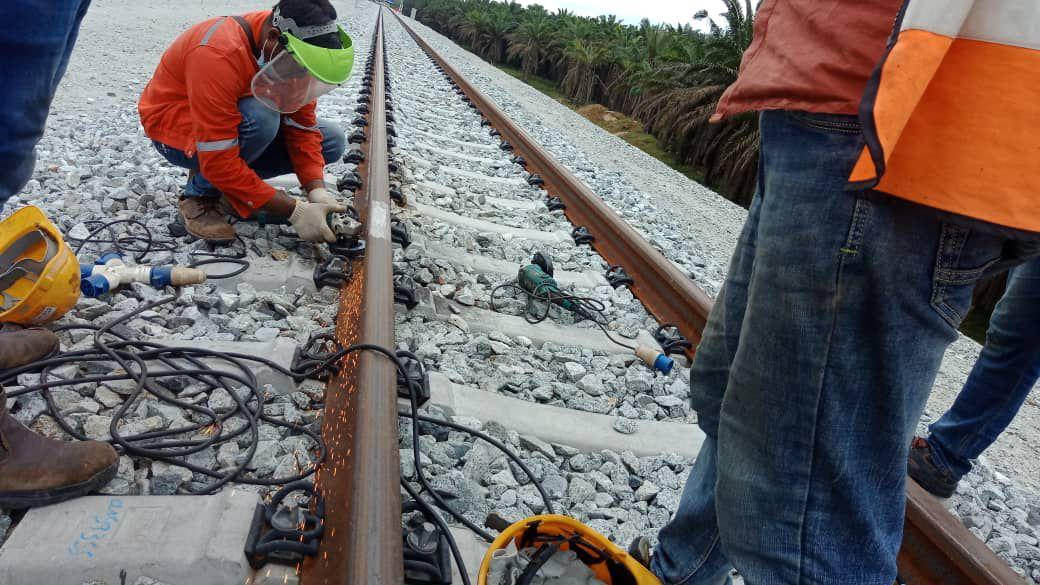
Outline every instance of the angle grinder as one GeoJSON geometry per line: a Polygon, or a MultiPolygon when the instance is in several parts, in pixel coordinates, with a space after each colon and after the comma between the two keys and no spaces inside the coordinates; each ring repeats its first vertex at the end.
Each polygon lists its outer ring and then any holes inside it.
{"type": "Polygon", "coordinates": [[[604,327],[586,307],[582,299],[563,292],[554,276],[554,270],[551,259],[547,254],[538,251],[532,258],[531,263],[523,266],[519,270],[517,279],[519,287],[534,299],[550,302],[566,310],[597,323],[614,343],[633,351],[636,356],[648,366],[665,374],[669,374],[674,366],[674,361],[657,348],[642,345],[630,346],[614,340],[604,327]]]}

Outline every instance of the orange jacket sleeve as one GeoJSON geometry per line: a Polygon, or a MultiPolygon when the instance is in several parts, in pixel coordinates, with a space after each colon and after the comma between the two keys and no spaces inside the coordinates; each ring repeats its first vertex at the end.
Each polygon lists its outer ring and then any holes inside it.
{"type": "Polygon", "coordinates": [[[241,157],[238,144],[241,115],[238,109],[240,90],[236,84],[240,76],[236,71],[234,64],[219,52],[200,46],[186,56],[185,80],[201,174],[227,197],[240,215],[249,216],[269,201],[277,192],[254,172],[241,157]]]}
{"type": "Polygon", "coordinates": [[[322,144],[323,136],[317,126],[316,107],[316,102],[312,102],[293,114],[284,115],[282,121],[282,129],[287,148],[294,170],[302,186],[312,181],[323,179],[325,162],[322,152],[322,144]]]}

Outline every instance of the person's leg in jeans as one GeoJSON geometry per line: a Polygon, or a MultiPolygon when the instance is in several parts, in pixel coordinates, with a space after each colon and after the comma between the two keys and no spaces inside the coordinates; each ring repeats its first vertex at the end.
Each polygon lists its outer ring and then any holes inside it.
{"type": "Polygon", "coordinates": [[[730,566],[719,550],[719,535],[715,521],[714,493],[719,412],[729,375],[730,365],[737,350],[755,254],[755,242],[761,205],[760,189],[763,183],[759,167],[759,185],[730,264],[726,280],[717,298],[698,348],[691,376],[691,391],[694,407],[698,412],[698,424],[705,434],[705,441],[690,473],[683,494],[684,500],[676,515],[659,533],[661,545],[653,553],[651,568],[656,575],[666,576],[669,583],[729,583],[730,566]],[[690,530],[690,527],[704,527],[704,530],[690,530]],[[688,581],[695,572],[696,580],[688,581]]]}
{"type": "Polygon", "coordinates": [[[691,399],[708,438],[684,492],[676,518],[662,532],[652,568],[665,583],[717,584],[731,564],[753,585],[828,583],[875,585],[893,580],[903,521],[905,464],[910,438],[946,348],[969,305],[972,285],[1001,252],[1003,240],[941,221],[931,210],[883,196],[845,191],[846,179],[863,146],[855,118],[770,112],[763,114],[760,184],[750,232],[742,237],[721,306],[726,316],[713,315],[691,372],[691,399]],[[744,300],[743,310],[730,304],[744,300]]]}
{"type": "Polygon", "coordinates": [[[5,118],[0,125],[0,210],[8,199],[20,191],[32,175],[36,160],[35,147],[42,136],[52,100],[65,71],[77,38],[80,24],[90,5],[90,0],[4,0],[0,5],[0,74],[4,87],[0,94],[0,110],[5,118]]]}
{"type": "Polygon", "coordinates": [[[930,435],[927,440],[935,462],[945,467],[957,481],[971,470],[973,461],[995,441],[1011,422],[1040,377],[1040,259],[1035,259],[1011,270],[1007,289],[992,314],[985,344],[965,385],[950,410],[929,427],[930,435]]]}
{"type": "MultiPolygon", "coordinates": [[[[253,97],[240,99],[238,106],[242,117],[239,127],[239,143],[240,155],[261,178],[265,179],[293,172],[292,165],[281,136],[281,114],[263,105],[253,97]]],[[[215,197],[221,194],[199,172],[198,157],[188,157],[179,150],[157,142],[155,146],[166,159],[173,164],[196,172],[190,174],[184,192],[184,197],[215,197]]],[[[326,164],[336,161],[342,156],[346,146],[345,134],[334,123],[318,119],[318,127],[323,136],[322,148],[326,164]]]]}

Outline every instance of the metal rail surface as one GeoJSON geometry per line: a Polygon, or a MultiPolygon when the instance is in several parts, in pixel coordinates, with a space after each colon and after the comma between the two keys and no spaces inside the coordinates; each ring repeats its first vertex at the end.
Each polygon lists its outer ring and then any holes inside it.
{"type": "MultiPolygon", "coordinates": [[[[587,227],[594,237],[593,247],[611,264],[620,264],[636,281],[632,290],[659,322],[677,324],[684,335],[695,343],[699,340],[714,301],[626,223],[612,209],[515,123],[409,26],[398,14],[398,20],[416,42],[456,83],[479,111],[528,162],[528,170],[544,177],[546,190],[564,201],[567,215],[574,225],[587,227]]],[[[909,585],[1024,585],[1025,581],[943,507],[941,503],[908,479],[904,541],[899,556],[900,574],[909,585]]]]}
{"type": "MultiPolygon", "coordinates": [[[[330,456],[317,482],[326,502],[326,529],[318,555],[302,566],[302,585],[400,585],[403,581],[400,481],[395,367],[386,357],[369,351],[351,356],[328,386],[323,433],[330,456]]],[[[383,17],[380,10],[372,46],[371,89],[366,142],[361,146],[366,158],[358,170],[364,181],[354,200],[365,226],[366,254],[360,269],[342,291],[337,326],[338,341],[345,346],[357,342],[394,349],[394,320],[386,107],[383,17]]]]}

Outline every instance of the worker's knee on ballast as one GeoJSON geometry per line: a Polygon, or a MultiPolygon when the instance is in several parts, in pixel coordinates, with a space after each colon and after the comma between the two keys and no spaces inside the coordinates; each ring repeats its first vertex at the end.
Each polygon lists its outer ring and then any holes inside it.
{"type": "Polygon", "coordinates": [[[245,149],[247,145],[256,149],[257,154],[263,152],[275,139],[278,134],[281,123],[281,113],[265,106],[259,101],[251,96],[238,101],[238,108],[242,117],[242,121],[239,126],[239,136],[241,148],[245,149]]]}
{"type": "Polygon", "coordinates": [[[322,134],[322,150],[325,163],[328,164],[339,161],[345,152],[347,143],[344,131],[335,124],[325,120],[318,120],[318,125],[319,129],[322,134]]]}

